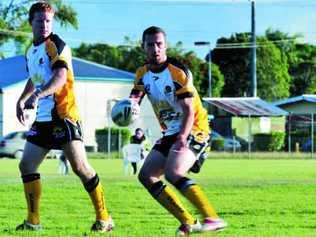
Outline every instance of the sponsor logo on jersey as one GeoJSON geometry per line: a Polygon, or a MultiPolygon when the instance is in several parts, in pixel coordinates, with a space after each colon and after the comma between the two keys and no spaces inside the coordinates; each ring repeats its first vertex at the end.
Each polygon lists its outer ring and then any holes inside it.
{"type": "Polygon", "coordinates": [[[39,60],[39,65],[43,65],[44,63],[44,58],[41,57],[39,60]]]}
{"type": "Polygon", "coordinates": [[[61,127],[57,127],[59,126],[53,128],[53,132],[52,132],[54,137],[56,138],[60,138],[65,137],[66,134],[65,133],[64,129],[61,127]]]}
{"type": "Polygon", "coordinates": [[[163,110],[161,111],[159,116],[160,120],[165,121],[178,120],[181,115],[181,113],[180,112],[176,112],[171,110],[163,110]]]}
{"type": "Polygon", "coordinates": [[[165,88],[165,94],[170,94],[168,93],[172,92],[172,90],[171,86],[167,85],[165,88]]]}

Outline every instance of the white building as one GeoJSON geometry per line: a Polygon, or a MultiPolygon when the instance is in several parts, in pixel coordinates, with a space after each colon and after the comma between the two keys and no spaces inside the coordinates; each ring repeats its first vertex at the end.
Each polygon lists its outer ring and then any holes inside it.
{"type": "MultiPolygon", "coordinates": [[[[85,143],[88,146],[96,146],[95,139],[95,130],[101,128],[114,125],[110,118],[110,112],[115,100],[128,97],[133,84],[134,74],[88,61],[77,58],[73,58],[73,65],[75,77],[75,89],[76,97],[83,124],[85,143]]],[[[16,102],[23,90],[27,80],[27,75],[24,56],[17,56],[0,60],[0,137],[14,131],[27,130],[28,128],[21,125],[16,118],[16,102]]],[[[151,139],[156,139],[160,134],[159,125],[151,108],[147,99],[144,99],[141,108],[141,116],[130,128],[132,132],[136,127],[140,127],[151,134],[151,139]]],[[[28,113],[29,117],[29,124],[31,124],[34,112],[28,113]]]]}

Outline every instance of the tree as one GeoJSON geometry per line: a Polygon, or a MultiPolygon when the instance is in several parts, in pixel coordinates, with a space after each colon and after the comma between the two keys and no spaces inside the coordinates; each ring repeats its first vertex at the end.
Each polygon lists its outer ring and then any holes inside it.
{"type": "Polygon", "coordinates": [[[297,57],[295,48],[296,46],[296,41],[302,36],[301,34],[297,34],[291,35],[287,33],[279,31],[280,30],[274,30],[270,28],[268,28],[265,33],[265,37],[277,47],[280,49],[282,56],[287,61],[289,65],[294,63],[297,61],[297,57]]]}
{"type": "MultiPolygon", "coordinates": [[[[30,0],[11,0],[6,3],[0,3],[0,46],[12,40],[15,44],[18,52],[24,49],[29,42],[31,29],[28,22],[28,12],[29,8],[34,1],[30,0]]],[[[77,14],[71,6],[64,4],[62,0],[47,0],[56,10],[55,18],[62,26],[67,27],[71,26],[77,29],[78,25],[77,14]]]]}
{"type": "MultiPolygon", "coordinates": [[[[208,96],[209,81],[208,66],[208,60],[204,61],[197,57],[197,56],[193,51],[185,52],[182,47],[182,43],[178,42],[175,46],[168,49],[168,55],[175,58],[179,61],[185,65],[187,65],[190,70],[193,74],[194,84],[198,91],[201,96],[208,96]]],[[[222,90],[224,83],[224,76],[220,72],[217,65],[213,64],[211,69],[212,81],[212,96],[219,96],[222,90]]]]}
{"type": "MultiPolygon", "coordinates": [[[[225,81],[224,76],[220,71],[219,67],[215,64],[212,64],[211,70],[212,80],[212,97],[220,97],[224,86],[225,85],[225,81]]],[[[206,87],[202,85],[202,88],[204,88],[206,87]]],[[[205,81],[204,79],[203,83],[205,81]]]]}
{"type": "Polygon", "coordinates": [[[267,38],[271,41],[281,50],[282,56],[287,58],[287,62],[289,66],[289,73],[292,78],[292,81],[290,89],[290,96],[297,96],[306,93],[314,94],[316,91],[316,47],[312,45],[308,44],[301,44],[296,42],[298,38],[303,36],[299,34],[291,35],[279,31],[275,31],[268,29],[265,34],[267,38]]]}
{"type": "MultiPolygon", "coordinates": [[[[245,95],[249,94],[250,84],[249,66],[250,52],[248,48],[224,48],[216,47],[212,52],[212,63],[218,64],[219,70],[223,73],[225,80],[225,84],[221,96],[226,97],[241,97],[245,95]]],[[[246,43],[250,41],[248,34],[244,33],[233,35],[229,38],[221,38],[217,40],[217,45],[222,44],[234,44],[239,43],[246,46],[246,43]]]]}
{"type": "Polygon", "coordinates": [[[290,73],[293,78],[293,82],[291,86],[290,91],[292,96],[298,96],[304,94],[316,94],[316,47],[308,44],[296,44],[295,49],[297,59],[296,62],[290,65],[290,73]]]}
{"type": "Polygon", "coordinates": [[[282,51],[273,44],[263,37],[258,39],[258,43],[264,45],[264,47],[259,47],[257,50],[257,67],[258,89],[258,96],[269,101],[278,100],[276,99],[286,98],[290,95],[289,91],[291,83],[291,78],[288,72],[288,68],[287,59],[282,55],[282,51]]]}
{"type": "MultiPolygon", "coordinates": [[[[251,82],[250,77],[250,50],[249,46],[250,38],[249,34],[245,33],[238,33],[228,38],[220,38],[217,42],[218,46],[219,44],[226,45],[230,43],[231,47],[223,48],[219,47],[214,49],[212,55],[212,61],[219,65],[219,67],[225,78],[225,83],[222,96],[227,97],[241,97],[246,95],[250,95],[251,82]]],[[[265,37],[257,37],[257,43],[259,46],[257,49],[257,86],[258,96],[267,100],[273,100],[286,97],[289,95],[289,91],[291,79],[288,73],[287,57],[282,55],[281,50],[278,48],[265,37]],[[264,47],[260,47],[261,44],[264,47]]]]}

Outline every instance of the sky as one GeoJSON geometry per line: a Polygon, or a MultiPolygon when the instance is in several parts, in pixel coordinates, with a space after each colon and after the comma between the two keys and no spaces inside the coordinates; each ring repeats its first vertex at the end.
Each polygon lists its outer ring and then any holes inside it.
{"type": "MultiPolygon", "coordinates": [[[[221,37],[229,37],[234,33],[251,31],[251,0],[64,0],[62,1],[72,6],[78,14],[79,29],[61,27],[56,22],[54,32],[58,34],[72,47],[78,47],[81,42],[90,43],[106,43],[114,46],[126,43],[124,39],[127,35],[132,41],[139,41],[144,29],[152,25],[161,26],[166,32],[169,45],[174,45],[181,40],[184,50],[189,51],[191,50],[197,53],[199,57],[203,58],[211,48],[215,47],[216,40],[221,37]],[[210,42],[210,46],[194,46],[195,41],[205,41],[210,42]]],[[[263,35],[268,28],[281,31],[293,35],[299,33],[303,35],[299,40],[302,42],[307,42],[316,45],[316,0],[255,0],[256,18],[256,35],[263,35]]],[[[3,0],[1,1],[7,2],[10,0],[3,0]]]]}
{"type": "MultiPolygon", "coordinates": [[[[247,0],[64,0],[64,2],[72,6],[78,12],[79,29],[67,28],[60,28],[57,23],[54,30],[62,36],[69,45],[76,48],[81,42],[90,43],[102,42],[112,45],[125,44],[124,37],[128,36],[132,41],[136,41],[140,40],[143,30],[149,26],[154,25],[162,27],[166,31],[168,43],[172,45],[176,44],[176,42],[181,41],[185,50],[194,50],[201,58],[209,51],[209,46],[195,46],[194,41],[207,41],[211,43],[211,47],[214,47],[218,38],[223,37],[229,37],[234,33],[251,31],[251,1],[247,0]]],[[[268,28],[288,33],[291,35],[301,33],[304,37],[298,39],[302,42],[308,42],[316,45],[316,0],[255,0],[256,18],[256,35],[263,35],[268,28]]]]}

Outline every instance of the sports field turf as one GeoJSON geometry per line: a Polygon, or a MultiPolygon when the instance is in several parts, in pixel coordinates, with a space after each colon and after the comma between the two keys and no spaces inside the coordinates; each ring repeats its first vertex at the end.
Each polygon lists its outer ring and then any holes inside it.
{"type": "MultiPolygon", "coordinates": [[[[226,159],[209,159],[199,175],[189,175],[201,183],[208,196],[215,206],[220,215],[229,223],[229,228],[222,233],[214,234],[195,234],[191,236],[208,236],[251,237],[256,236],[269,237],[284,236],[289,237],[316,236],[316,160],[273,160],[263,159],[253,160],[224,158],[226,159]]],[[[29,232],[20,233],[15,231],[15,226],[23,221],[26,213],[21,181],[19,177],[17,160],[0,159],[0,236],[101,236],[97,234],[91,234],[89,230],[94,218],[94,213],[87,194],[82,187],[78,178],[72,173],[68,176],[63,176],[58,173],[58,160],[46,160],[41,168],[43,187],[41,215],[43,230],[37,233],[29,232]]],[[[90,159],[91,164],[96,168],[105,188],[106,202],[116,224],[111,236],[130,237],[174,236],[175,230],[178,226],[177,221],[155,202],[138,182],[135,176],[123,176],[122,160],[110,160],[90,159]]],[[[193,212],[195,212],[192,206],[188,205],[193,212]]]]}

